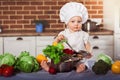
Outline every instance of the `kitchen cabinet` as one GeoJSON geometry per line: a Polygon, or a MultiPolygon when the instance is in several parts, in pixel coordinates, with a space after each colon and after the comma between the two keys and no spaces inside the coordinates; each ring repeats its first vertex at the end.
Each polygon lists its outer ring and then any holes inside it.
{"type": "Polygon", "coordinates": [[[113,35],[91,35],[90,38],[90,42],[92,47],[93,59],[96,59],[97,56],[102,53],[109,55],[112,59],[113,57],[113,52],[114,48],[113,44],[114,46],[113,35]]]}
{"type": "Polygon", "coordinates": [[[8,53],[7,52],[11,53],[16,56],[18,56],[21,52],[22,51],[27,51],[31,53],[29,54],[35,56],[35,37],[30,36],[32,37],[24,37],[20,36],[22,37],[4,37],[4,53],[8,53]]]}
{"type": "MultiPolygon", "coordinates": [[[[0,43],[0,49],[2,49],[2,45],[4,50],[1,50],[2,52],[4,51],[4,53],[7,52],[14,54],[16,56],[18,56],[21,52],[22,51],[29,51],[31,55],[35,56],[39,54],[43,54],[42,50],[46,48],[47,45],[51,45],[54,39],[54,36],[32,36],[28,37],[24,36],[25,37],[20,36],[22,37],[1,37],[0,40],[1,44],[3,40],[3,44],[1,45],[0,43]]],[[[104,53],[108,55],[113,58],[114,46],[113,35],[90,35],[90,41],[92,48],[92,52],[94,56],[93,59],[96,59],[96,55],[97,57],[100,53],[104,53]]],[[[119,49],[115,50],[119,52],[115,52],[118,54],[120,52],[119,49]]],[[[116,41],[119,41],[119,37],[118,40],[116,41]]],[[[117,44],[120,45],[120,43],[117,44]]],[[[116,47],[118,47],[117,45],[116,47]]]]}
{"type": "Polygon", "coordinates": [[[41,51],[45,48],[46,48],[47,45],[51,45],[54,39],[54,36],[40,36],[36,37],[36,47],[37,51],[36,49],[37,53],[38,54],[42,54],[43,52],[41,51]]]}
{"type": "Polygon", "coordinates": [[[0,37],[0,54],[3,54],[3,39],[4,38],[0,37]]]}
{"type": "Polygon", "coordinates": [[[40,54],[44,53],[42,51],[47,45],[51,45],[54,39],[54,36],[35,36],[33,37],[4,37],[4,52],[8,52],[14,54],[16,56],[18,56],[21,52],[22,51],[29,51],[31,55],[36,56],[36,55],[42,53],[40,54]]]}
{"type": "MultiPolygon", "coordinates": [[[[52,45],[53,39],[54,41],[54,36],[39,36],[37,37],[36,38],[36,50],[37,48],[36,52],[37,54],[35,55],[42,54],[44,53],[42,52],[44,48],[45,49],[47,45],[52,45]]],[[[48,61],[52,61],[49,59],[48,57],[48,61]]]]}
{"type": "Polygon", "coordinates": [[[114,37],[114,47],[115,45],[114,50],[114,59],[116,60],[120,60],[120,47],[119,49],[120,45],[120,34],[115,34],[114,37]]]}

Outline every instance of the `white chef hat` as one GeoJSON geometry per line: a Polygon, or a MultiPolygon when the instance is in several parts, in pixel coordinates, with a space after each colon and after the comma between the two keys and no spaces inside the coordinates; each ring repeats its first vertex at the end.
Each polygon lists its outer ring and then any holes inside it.
{"type": "Polygon", "coordinates": [[[61,22],[65,22],[67,24],[70,19],[75,16],[80,16],[82,19],[82,24],[86,22],[88,18],[88,12],[86,8],[83,4],[75,2],[71,2],[67,3],[64,5],[63,6],[60,10],[60,15],[59,13],[61,22]]]}

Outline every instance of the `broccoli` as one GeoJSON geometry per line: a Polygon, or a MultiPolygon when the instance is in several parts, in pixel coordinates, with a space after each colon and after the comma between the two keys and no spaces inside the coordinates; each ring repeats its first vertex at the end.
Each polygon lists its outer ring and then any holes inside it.
{"type": "Polygon", "coordinates": [[[107,63],[100,59],[99,61],[98,59],[97,63],[96,61],[92,68],[92,70],[95,74],[99,75],[103,75],[107,73],[111,68],[111,65],[107,64],[107,63]]]}

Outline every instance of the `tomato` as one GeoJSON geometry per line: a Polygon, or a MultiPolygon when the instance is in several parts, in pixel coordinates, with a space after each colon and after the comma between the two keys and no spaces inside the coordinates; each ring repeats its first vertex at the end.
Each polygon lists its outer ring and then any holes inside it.
{"type": "Polygon", "coordinates": [[[0,68],[5,68],[10,66],[6,64],[3,64],[3,66],[2,64],[0,68]]]}
{"type": "Polygon", "coordinates": [[[10,66],[8,67],[3,68],[2,75],[6,77],[12,76],[14,71],[14,67],[10,66]]]}
{"type": "Polygon", "coordinates": [[[115,61],[112,65],[111,69],[113,73],[118,74],[120,74],[120,61],[115,61]]]}
{"type": "Polygon", "coordinates": [[[3,64],[2,66],[1,64],[0,71],[0,76],[6,76],[4,77],[12,76],[14,72],[14,67],[12,66],[8,66],[10,65],[3,64]]]}
{"type": "Polygon", "coordinates": [[[3,69],[9,66],[5,64],[4,64],[0,66],[0,76],[4,75],[3,74],[3,69]]]}
{"type": "Polygon", "coordinates": [[[1,67],[0,69],[0,76],[2,76],[2,73],[3,69],[1,67]]]}

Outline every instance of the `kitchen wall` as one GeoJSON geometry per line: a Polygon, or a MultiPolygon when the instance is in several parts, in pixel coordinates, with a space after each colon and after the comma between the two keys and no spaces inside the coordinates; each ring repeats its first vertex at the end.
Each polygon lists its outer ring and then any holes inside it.
{"type": "Polygon", "coordinates": [[[74,1],[83,3],[87,8],[88,9],[89,17],[90,18],[98,18],[103,19],[103,0],[0,0],[0,23],[2,26],[3,32],[12,31],[31,31],[35,32],[35,24],[31,23],[34,19],[47,20],[49,22],[49,26],[45,26],[45,30],[47,31],[51,30],[55,31],[58,30],[58,31],[64,28],[65,26],[64,24],[60,22],[59,17],[59,11],[62,5],[70,1],[74,1]]]}

